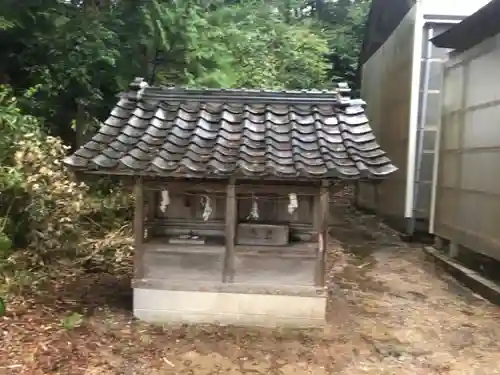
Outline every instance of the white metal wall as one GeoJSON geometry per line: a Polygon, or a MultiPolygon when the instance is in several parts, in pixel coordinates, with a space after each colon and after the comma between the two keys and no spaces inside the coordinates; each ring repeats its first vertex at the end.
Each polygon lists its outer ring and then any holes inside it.
{"type": "Polygon", "coordinates": [[[435,134],[440,118],[439,108],[442,61],[446,51],[430,47],[429,39],[466,16],[472,14],[491,0],[417,0],[414,6],[386,42],[362,67],[362,96],[367,102],[367,114],[379,142],[400,170],[379,186],[378,190],[369,184],[360,184],[357,195],[357,204],[362,207],[375,210],[382,216],[398,220],[401,224],[406,223],[404,218],[416,218],[422,220],[417,227],[426,230],[432,209],[432,194],[435,134]]]}
{"type": "Polygon", "coordinates": [[[446,65],[444,73],[444,87],[437,170],[437,181],[435,185],[435,215],[431,227],[435,234],[478,252],[500,260],[500,85],[497,78],[500,73],[500,36],[496,36],[466,52],[452,57],[446,65]]]}
{"type": "Polygon", "coordinates": [[[409,139],[409,131],[408,124],[410,117],[413,66],[416,8],[415,6],[407,15],[383,46],[365,63],[362,69],[362,96],[367,102],[367,114],[376,137],[381,146],[387,153],[399,170],[381,184],[378,190],[378,204],[377,206],[373,186],[369,184],[360,184],[357,197],[359,205],[365,208],[376,209],[378,213],[384,216],[398,217],[403,218],[405,209],[407,163],[409,139]]]}
{"type": "Polygon", "coordinates": [[[464,17],[472,14],[490,2],[492,0],[417,0],[421,4],[424,15],[440,16],[445,18],[452,16],[460,16],[464,17]]]}

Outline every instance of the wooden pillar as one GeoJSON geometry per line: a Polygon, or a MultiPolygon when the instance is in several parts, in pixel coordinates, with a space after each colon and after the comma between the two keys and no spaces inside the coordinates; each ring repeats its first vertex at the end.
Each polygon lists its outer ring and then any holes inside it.
{"type": "Polygon", "coordinates": [[[147,236],[145,240],[148,241],[152,238],[152,233],[154,229],[153,227],[158,203],[156,199],[156,191],[152,190],[147,190],[149,191],[145,191],[146,200],[146,204],[147,210],[145,214],[146,218],[147,236]]]}
{"type": "Polygon", "coordinates": [[[134,190],[135,196],[135,205],[133,229],[134,235],[134,275],[137,280],[144,277],[144,204],[144,187],[142,178],[139,177],[136,181],[134,190]]]}
{"type": "Polygon", "coordinates": [[[328,238],[329,236],[328,231],[329,209],[329,186],[327,181],[322,181],[318,199],[318,207],[317,211],[318,216],[316,229],[318,234],[318,243],[315,266],[315,272],[314,276],[315,280],[315,285],[322,288],[325,284],[325,266],[326,252],[328,248],[328,238]]]}
{"type": "Polygon", "coordinates": [[[320,196],[319,194],[315,194],[312,198],[312,205],[311,209],[312,219],[312,226],[316,236],[314,237],[317,241],[317,236],[319,232],[319,225],[320,219],[319,221],[320,213],[320,196]]]}
{"type": "Polygon", "coordinates": [[[232,179],[228,182],[226,194],[226,206],[225,229],[225,236],[226,244],[223,269],[223,282],[226,283],[234,282],[235,268],[235,242],[237,219],[237,202],[235,190],[235,181],[232,179]]]}

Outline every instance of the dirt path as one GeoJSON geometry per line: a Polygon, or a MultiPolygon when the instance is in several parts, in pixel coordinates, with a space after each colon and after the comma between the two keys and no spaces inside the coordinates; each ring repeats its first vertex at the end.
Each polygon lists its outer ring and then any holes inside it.
{"type": "Polygon", "coordinates": [[[486,302],[445,274],[426,259],[418,246],[410,247],[396,240],[387,229],[376,230],[380,225],[374,218],[358,215],[350,215],[351,220],[337,236],[342,241],[349,258],[346,267],[339,271],[332,271],[332,288],[339,301],[345,300],[350,314],[349,319],[353,329],[369,347],[370,356],[364,358],[359,356],[342,370],[339,374],[475,374],[500,374],[500,308],[486,302]],[[367,243],[361,240],[360,232],[367,236],[367,243]]]}
{"type": "Polygon", "coordinates": [[[204,327],[161,328],[148,326],[132,320],[130,315],[128,274],[118,278],[103,274],[77,274],[66,280],[64,286],[54,281],[51,289],[45,289],[34,295],[27,294],[10,299],[8,316],[0,319],[0,374],[131,375],[189,374],[194,375],[240,375],[344,374],[349,375],[376,374],[482,374],[489,375],[500,374],[500,309],[481,300],[446,276],[426,261],[418,247],[411,248],[403,244],[389,231],[372,218],[350,212],[348,208],[340,208],[348,219],[338,224],[331,232],[340,244],[332,247],[330,258],[330,301],[328,315],[329,324],[324,331],[302,331],[204,327]],[[80,326],[70,330],[62,328],[61,319],[73,310],[85,313],[80,326]]]}

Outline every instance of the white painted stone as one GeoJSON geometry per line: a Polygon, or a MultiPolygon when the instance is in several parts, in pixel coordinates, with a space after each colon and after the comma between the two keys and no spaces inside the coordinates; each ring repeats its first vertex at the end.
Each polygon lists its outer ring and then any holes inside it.
{"type": "Polygon", "coordinates": [[[281,326],[312,327],[323,326],[325,322],[326,297],[310,297],[279,295],[186,291],[176,291],[134,288],[134,314],[137,318],[150,323],[180,323],[227,324],[265,326],[281,326]]]}

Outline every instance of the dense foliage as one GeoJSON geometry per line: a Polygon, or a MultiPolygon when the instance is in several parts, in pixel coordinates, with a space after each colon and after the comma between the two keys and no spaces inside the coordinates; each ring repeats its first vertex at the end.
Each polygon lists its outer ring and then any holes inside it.
{"type": "MultiPolygon", "coordinates": [[[[131,200],[127,194],[108,191],[105,198],[97,193],[88,194],[89,188],[85,183],[75,181],[73,177],[66,169],[61,167],[61,162],[68,149],[59,138],[48,135],[41,129],[40,122],[34,117],[23,113],[19,108],[17,99],[7,87],[0,87],[0,128],[2,135],[0,142],[0,268],[16,268],[22,263],[22,268],[29,268],[49,264],[55,259],[67,255],[75,260],[84,259],[98,248],[105,251],[106,230],[120,228],[124,219],[113,215],[109,221],[102,213],[116,212],[121,207],[131,208],[131,200]],[[22,246],[24,251],[14,252],[14,245],[22,246]],[[99,226],[95,220],[95,216],[99,217],[99,226]]],[[[129,250],[131,245],[125,235],[119,244],[129,250]]],[[[28,92],[24,98],[28,98],[34,93],[28,92]]],[[[110,255],[100,252],[99,257],[110,255]]],[[[113,253],[113,257],[122,255],[113,253]]]]}
{"type": "MultiPolygon", "coordinates": [[[[83,258],[95,253],[96,244],[89,244],[88,224],[100,201],[86,193],[89,187],[75,182],[59,165],[68,145],[72,147],[77,143],[73,123],[88,128],[104,117],[114,103],[116,93],[124,89],[134,77],[141,76],[156,84],[218,87],[305,88],[325,88],[340,80],[349,80],[352,86],[369,0],[58,0],[0,0],[0,43],[2,47],[0,70],[0,136],[0,259],[11,258],[13,246],[32,250],[34,263],[40,264],[49,261],[51,252],[69,250],[82,241],[87,241],[83,258]]],[[[125,206],[129,199],[112,195],[107,197],[109,205],[99,210],[109,210],[117,199],[125,206]]]]}
{"type": "Polygon", "coordinates": [[[117,92],[124,89],[134,76],[141,76],[160,84],[222,87],[319,88],[331,85],[332,80],[353,80],[364,21],[369,0],[248,0],[244,1],[204,0],[119,0],[27,0],[20,3],[14,0],[0,0],[0,41],[3,57],[0,63],[0,83],[9,83],[19,93],[33,87],[38,87],[37,95],[21,103],[30,113],[45,120],[53,134],[62,136],[65,142],[74,142],[74,136],[69,125],[76,116],[78,104],[88,118],[105,116],[117,92]]]}

